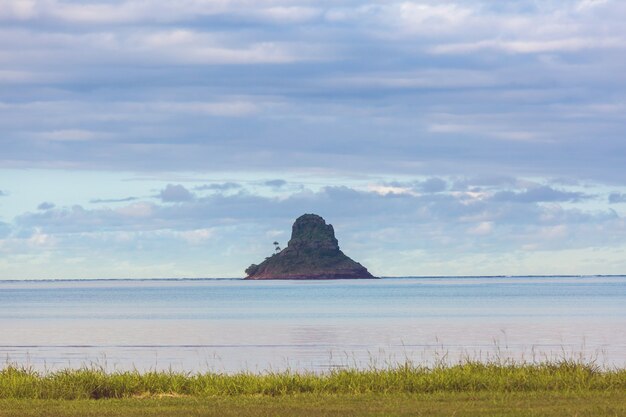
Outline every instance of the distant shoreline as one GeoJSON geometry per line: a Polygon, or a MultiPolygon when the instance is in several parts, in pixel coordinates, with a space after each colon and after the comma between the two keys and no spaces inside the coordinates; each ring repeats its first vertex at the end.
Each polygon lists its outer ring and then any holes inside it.
{"type": "MultiPolygon", "coordinates": [[[[57,279],[53,278],[35,278],[13,279],[0,279],[0,283],[5,282],[123,282],[134,281],[138,282],[145,281],[169,281],[173,282],[178,281],[244,281],[249,282],[254,281],[258,282],[263,281],[281,281],[290,282],[313,281],[362,281],[364,280],[346,279],[286,279],[262,280],[247,280],[242,277],[216,277],[212,278],[206,277],[197,278],[185,277],[183,278],[61,278],[57,279]]],[[[585,278],[597,278],[626,277],[626,273],[622,274],[592,274],[574,275],[570,274],[538,275],[440,275],[434,276],[426,275],[404,276],[381,276],[376,278],[383,279],[466,279],[485,278],[489,279],[494,278],[585,278]]],[[[377,281],[370,279],[366,281],[377,281]]]]}

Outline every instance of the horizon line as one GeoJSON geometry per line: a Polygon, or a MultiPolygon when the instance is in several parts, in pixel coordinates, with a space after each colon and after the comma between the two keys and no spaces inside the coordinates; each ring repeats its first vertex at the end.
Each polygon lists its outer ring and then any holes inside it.
{"type": "MultiPolygon", "coordinates": [[[[192,277],[168,278],[146,277],[144,278],[40,278],[8,279],[0,279],[0,282],[74,282],[78,281],[82,282],[99,281],[244,281],[244,277],[192,277]]],[[[390,276],[380,276],[379,279],[430,279],[453,278],[582,278],[605,277],[626,277],[626,274],[532,274],[510,275],[412,275],[390,276]]],[[[258,281],[316,281],[316,279],[304,280],[275,279],[273,280],[255,280],[258,281]]],[[[360,279],[343,279],[323,280],[326,281],[359,281],[360,279]]]]}

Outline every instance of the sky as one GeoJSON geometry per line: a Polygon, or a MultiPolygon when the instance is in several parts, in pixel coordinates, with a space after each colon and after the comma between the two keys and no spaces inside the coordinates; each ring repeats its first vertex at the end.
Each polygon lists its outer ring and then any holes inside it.
{"type": "Polygon", "coordinates": [[[0,0],[0,279],[243,277],[245,268],[274,252],[273,240],[286,246],[294,219],[304,213],[317,213],[334,225],[341,249],[378,276],[576,274],[626,274],[626,2],[619,0],[478,1],[234,0],[0,0]]]}

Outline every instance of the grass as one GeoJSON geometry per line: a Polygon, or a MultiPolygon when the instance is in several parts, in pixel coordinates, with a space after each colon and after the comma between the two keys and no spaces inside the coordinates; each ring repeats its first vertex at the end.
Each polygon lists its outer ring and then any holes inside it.
{"type": "Polygon", "coordinates": [[[331,417],[370,416],[451,416],[476,417],[494,416],[505,417],[598,417],[609,416],[614,417],[626,415],[626,399],[623,391],[571,393],[543,391],[522,393],[488,392],[471,393],[463,392],[446,392],[423,394],[359,394],[355,395],[301,394],[272,397],[239,395],[215,397],[187,397],[179,398],[163,397],[87,400],[26,400],[22,399],[0,400],[0,417],[39,417],[44,416],[67,417],[176,417],[180,416],[251,417],[290,416],[306,417],[321,416],[331,417]]]}
{"type": "Polygon", "coordinates": [[[88,399],[127,398],[139,396],[172,395],[201,397],[249,395],[276,396],[300,394],[330,394],[334,395],[377,394],[403,394],[449,392],[520,392],[543,391],[572,392],[599,391],[626,391],[626,369],[603,370],[593,365],[569,361],[552,363],[534,364],[496,364],[469,362],[451,366],[420,367],[409,364],[391,369],[348,370],[336,370],[323,374],[283,372],[259,374],[241,373],[232,375],[215,373],[191,374],[172,372],[141,372],[136,371],[108,373],[98,368],[59,371],[43,374],[31,370],[9,366],[0,371],[0,399],[88,399]]]}
{"type": "Polygon", "coordinates": [[[232,375],[215,373],[189,374],[170,372],[107,372],[96,368],[39,373],[32,370],[9,366],[0,371],[0,416],[179,416],[261,416],[294,415],[302,416],[447,415],[479,416],[488,415],[517,416],[626,416],[626,369],[604,369],[572,360],[539,364],[496,364],[469,362],[451,366],[420,367],[409,364],[391,369],[337,370],[322,374],[284,372],[257,374],[241,373],[232,375]]]}

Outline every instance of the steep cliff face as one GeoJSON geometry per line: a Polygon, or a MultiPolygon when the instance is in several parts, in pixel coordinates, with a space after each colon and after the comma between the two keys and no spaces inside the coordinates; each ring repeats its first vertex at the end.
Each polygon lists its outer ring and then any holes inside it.
{"type": "Polygon", "coordinates": [[[253,264],[245,271],[247,275],[246,279],[347,279],[374,278],[365,267],[346,256],[340,249],[332,225],[326,223],[322,217],[314,214],[306,214],[299,217],[293,225],[291,238],[286,248],[257,265],[253,264]]]}

